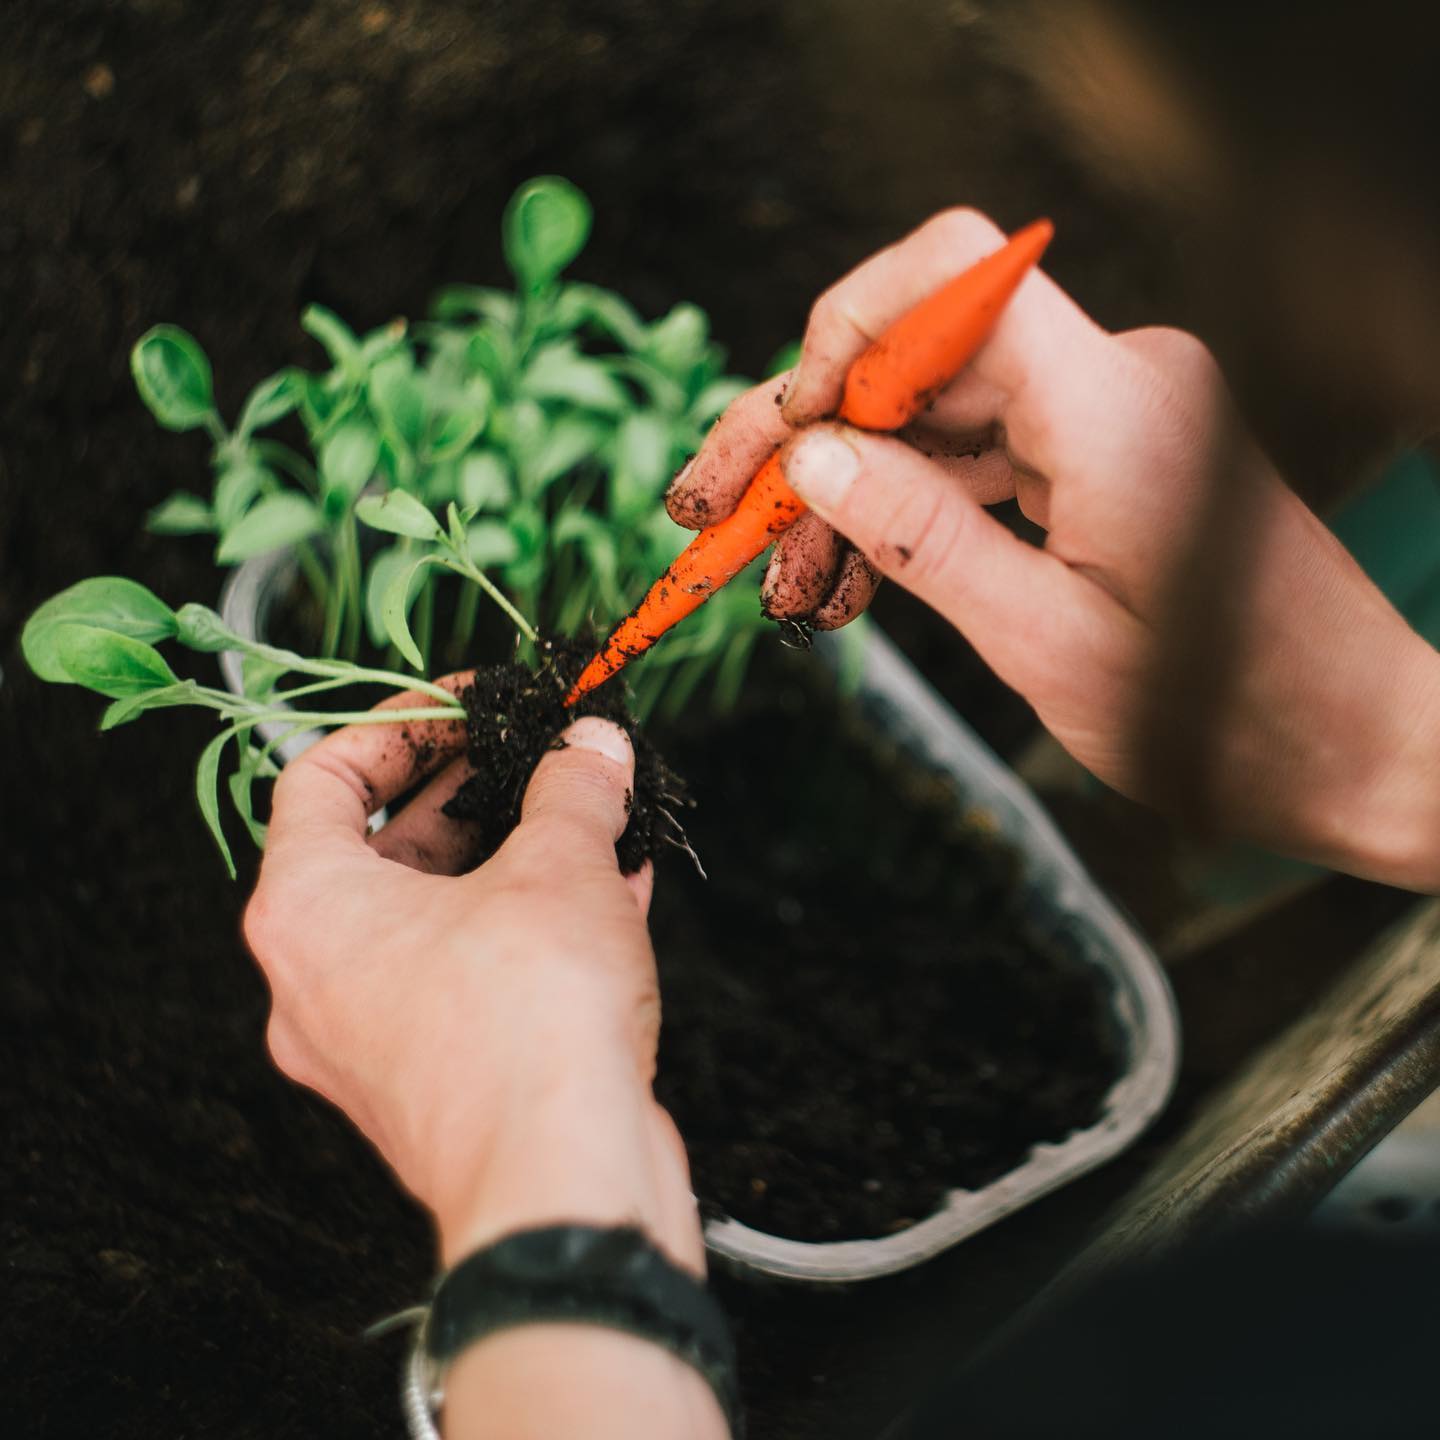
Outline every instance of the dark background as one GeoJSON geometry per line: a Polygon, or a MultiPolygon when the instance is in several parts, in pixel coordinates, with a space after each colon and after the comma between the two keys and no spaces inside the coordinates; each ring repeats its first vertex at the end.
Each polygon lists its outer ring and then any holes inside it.
{"type": "MultiPolygon", "coordinates": [[[[394,1346],[363,1347],[359,1329],[419,1294],[431,1266],[426,1228],[342,1120],[271,1072],[262,1049],[265,995],[236,934],[252,863],[229,885],[194,812],[187,763],[208,733],[204,720],[175,713],[98,739],[95,702],[32,681],[18,655],[18,627],[40,599],[90,573],[129,573],[173,602],[213,599],[218,579],[204,542],[147,537],[143,512],[174,488],[202,485],[204,442],[158,432],[134,394],[125,363],[133,338],[160,319],[186,326],[210,352],[227,414],[261,375],[310,355],[296,317],[319,300],[360,326],[419,311],[440,282],[499,282],[498,219],[512,187],[539,171],[568,175],[595,201],[595,236],[574,274],[620,290],[652,317],[682,298],[706,307],[739,372],[755,374],[802,326],[810,299],[846,268],[948,202],[975,203],[1008,227],[1047,212],[1059,229],[1047,267],[1112,328],[1162,319],[1207,328],[1204,309],[1178,281],[1187,236],[1152,208],[1085,170],[997,41],[983,6],[753,0],[417,0],[215,4],[203,0],[11,0],[0,68],[0,780],[5,840],[0,863],[0,1395],[20,1434],[374,1436],[397,1433],[394,1346]]],[[[984,1329],[986,1285],[1013,1296],[1047,1271],[1055,1246],[1081,1232],[1119,1181],[1100,1177],[1067,1209],[1055,1203],[928,1271],[930,1292],[893,1285],[856,1298],[794,1301],[789,1323],[809,1336],[765,1373],[753,1434],[861,1435],[897,1405],[908,1373],[952,1343],[943,1328],[914,1346],[891,1322],[936,1289],[971,1292],[955,1335],[984,1329]],[[869,1381],[844,1357],[859,1336],[878,1367],[869,1381]]],[[[1245,1054],[1394,906],[1385,891],[1354,885],[1308,935],[1304,973],[1261,971],[1279,942],[1264,936],[1178,978],[1192,1040],[1185,1095],[1245,1054]]],[[[881,616],[981,733],[1010,755],[1030,737],[1029,712],[983,671],[961,640],[890,595],[881,616]]],[[[1069,820],[1091,837],[1092,860],[1141,915],[1155,899],[1153,823],[1102,797],[1069,820]]]]}

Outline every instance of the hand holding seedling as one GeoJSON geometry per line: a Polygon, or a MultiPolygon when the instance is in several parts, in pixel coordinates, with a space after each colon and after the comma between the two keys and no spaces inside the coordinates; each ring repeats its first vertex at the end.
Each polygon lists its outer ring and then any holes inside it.
{"type": "MultiPolygon", "coordinates": [[[[465,776],[463,725],[416,721],[345,728],[289,763],[275,785],[273,813],[259,884],[245,916],[245,935],[271,987],[270,1047],[279,1068],[343,1108],[435,1218],[447,1264],[514,1229],[561,1221],[640,1224],[677,1262],[702,1271],[703,1249],[682,1144],[651,1092],[660,1016],[655,967],[646,927],[651,871],[622,879],[614,855],[634,777],[631,744],[621,728],[592,717],[575,722],[539,766],[525,796],[522,822],[491,861],[461,874],[474,857],[463,827],[439,813],[465,776]],[[367,834],[369,816],[428,777],[416,797],[378,833],[367,834]]],[[[590,1434],[597,1394],[617,1401],[617,1416],[654,1415],[653,1435],[720,1436],[719,1409],[701,1377],[651,1343],[611,1332],[534,1326],[473,1348],[451,1375],[446,1414],[459,1433],[505,1432],[512,1405],[516,1433],[590,1434]]],[[[401,695],[387,704],[405,714],[423,697],[401,695]]]]}
{"type": "Polygon", "coordinates": [[[865,609],[882,574],[896,579],[961,629],[995,671],[1029,700],[1052,733],[1099,777],[1135,798],[1165,803],[1144,777],[1192,775],[1205,754],[1206,795],[1179,797],[1223,830],[1329,865],[1419,888],[1440,886],[1432,843],[1440,813],[1440,681],[1436,658],[1238,428],[1215,361],[1193,336],[1161,328],[1110,335],[1041,272],[1027,278],[973,362],[900,439],[824,422],[839,410],[847,368],[891,320],[1004,238],[975,212],[949,211],[863,264],[816,303],[794,374],[751,391],[728,410],[667,497],[673,519],[697,529],[731,512],[757,469],[779,445],[786,480],[811,508],[777,545],[762,592],[770,613],[834,629],[865,609]],[[1238,434],[1225,458],[1251,547],[1243,556],[1224,549],[1199,556],[1206,614],[1188,619],[1241,638],[1218,712],[1196,699],[1211,696],[1220,676],[1196,671],[1163,695],[1149,687],[1154,662],[1175,642],[1165,602],[1217,495],[1216,444],[1238,434]],[[981,507],[1011,498],[1048,534],[1043,550],[1024,543],[981,507]],[[1140,754],[1146,736],[1157,736],[1164,754],[1140,754]]]}

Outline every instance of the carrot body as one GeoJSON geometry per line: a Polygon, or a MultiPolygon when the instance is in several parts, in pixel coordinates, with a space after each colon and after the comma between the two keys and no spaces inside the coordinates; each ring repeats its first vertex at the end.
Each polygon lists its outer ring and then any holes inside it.
{"type": "Polygon", "coordinates": [[[732,579],[793,523],[807,507],[785,480],[777,451],[765,463],[730,516],[700,532],[653,586],[639,606],[621,622],[602,649],[579,676],[566,703],[571,704],[609,678],[652,645],[665,632],[702,605],[714,591],[732,579]]]}
{"type": "Polygon", "coordinates": [[[990,333],[1021,280],[1038,261],[1054,233],[1049,220],[1039,220],[1017,232],[1001,249],[985,257],[894,321],[848,369],[840,418],[860,428],[878,431],[896,430],[914,419],[973,356],[990,333]]]}
{"type": "MultiPolygon", "coordinates": [[[[1041,220],[1016,233],[998,252],[988,255],[897,320],[850,366],[839,418],[863,429],[897,430],[919,414],[983,343],[1020,281],[1039,258],[1054,232],[1050,222],[1041,220]]],[[[623,620],[576,681],[566,701],[567,707],[618,672],[736,575],[803,514],[806,506],[785,481],[777,452],[766,461],[730,517],[700,532],[664,573],[633,612],[623,620]]]]}

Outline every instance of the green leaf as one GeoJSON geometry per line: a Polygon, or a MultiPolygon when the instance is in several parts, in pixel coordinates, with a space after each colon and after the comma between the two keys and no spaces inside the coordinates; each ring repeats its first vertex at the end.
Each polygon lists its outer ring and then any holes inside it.
{"type": "Polygon", "coordinates": [[[288,672],[290,667],[268,656],[247,653],[242,656],[242,691],[246,697],[254,699],[269,699],[274,693],[279,680],[288,672]]]}
{"type": "Polygon", "coordinates": [[[627,417],[615,436],[612,499],[613,513],[620,518],[625,518],[652,506],[670,476],[672,448],[669,428],[664,418],[652,412],[637,412],[627,417]]]}
{"type": "Polygon", "coordinates": [[[402,441],[412,450],[417,449],[424,437],[426,410],[423,388],[415,373],[413,362],[408,354],[403,352],[392,355],[378,364],[370,373],[368,388],[371,410],[381,427],[402,441]]]}
{"type": "Polygon", "coordinates": [[[536,399],[561,402],[609,414],[621,414],[633,405],[629,394],[601,360],[581,354],[571,340],[554,342],[540,349],[526,368],[521,380],[522,391],[536,399]]]}
{"type": "Polygon", "coordinates": [[[648,338],[643,348],[645,354],[668,373],[677,375],[687,371],[706,356],[709,325],[705,313],[692,304],[682,303],[677,305],[664,317],[651,326],[648,338]]]}
{"type": "Polygon", "coordinates": [[[238,769],[228,777],[228,785],[232,804],[245,825],[255,846],[263,849],[266,837],[266,826],[254,818],[252,787],[257,774],[263,773],[266,757],[265,750],[257,746],[248,738],[241,747],[238,769]]]}
{"type": "Polygon", "coordinates": [[[409,591],[405,599],[404,612],[407,616],[419,592],[423,579],[423,572],[415,567],[415,555],[412,549],[402,545],[394,545],[382,550],[371,560],[366,579],[365,594],[365,614],[367,631],[373,644],[379,647],[387,643],[387,631],[382,606],[390,585],[402,571],[410,574],[409,591]]]}
{"type": "Polygon", "coordinates": [[[227,729],[212,739],[202,752],[196,770],[196,794],[201,812],[222,855],[231,879],[236,879],[236,870],[231,852],[221,824],[218,791],[218,773],[221,756],[225,746],[233,736],[233,732],[227,729]]]}
{"type": "Polygon", "coordinates": [[[210,607],[190,601],[179,609],[176,618],[176,634],[180,643],[189,649],[206,653],[215,653],[228,650],[246,650],[248,642],[226,624],[220,615],[210,607]]]}
{"type": "Polygon", "coordinates": [[[471,335],[466,347],[465,364],[468,371],[485,375],[497,381],[503,381],[511,374],[516,363],[516,348],[514,339],[509,331],[493,326],[486,326],[471,335]]]}
{"type": "Polygon", "coordinates": [[[68,678],[73,682],[113,698],[118,699],[178,684],[178,678],[153,646],[116,631],[83,624],[64,624],[57,627],[54,639],[55,655],[68,678]]]}
{"type": "Polygon", "coordinates": [[[505,328],[513,327],[517,311],[516,302],[512,296],[503,291],[486,287],[456,284],[442,288],[431,300],[430,313],[436,320],[451,321],[471,319],[489,320],[505,328]]]}
{"type": "Polygon", "coordinates": [[[528,466],[529,484],[532,491],[539,491],[598,452],[609,434],[609,425],[576,415],[560,417],[550,428],[528,466]]]}
{"type": "Polygon", "coordinates": [[[545,544],[547,529],[544,513],[536,504],[522,503],[513,507],[506,518],[507,525],[518,546],[518,557],[506,566],[505,574],[508,583],[517,588],[533,585],[543,579],[546,566],[545,544]]]}
{"type": "Polygon", "coordinates": [[[508,503],[513,492],[509,468],[502,456],[490,449],[467,454],[461,462],[457,487],[457,497],[462,507],[476,510],[499,509],[508,503]]]}
{"type": "Polygon", "coordinates": [[[446,529],[449,543],[452,549],[463,554],[465,542],[465,523],[462,519],[456,504],[452,501],[446,506],[446,529]]]}
{"type": "Polygon", "coordinates": [[[380,616],[385,633],[408,662],[418,671],[424,671],[424,659],[409,629],[408,614],[412,596],[411,583],[423,568],[435,561],[433,556],[424,556],[412,563],[409,568],[396,573],[387,587],[380,603],[380,616]]]}
{"type": "Polygon", "coordinates": [[[348,326],[326,307],[312,303],[301,313],[300,324],[302,329],[321,343],[334,365],[348,371],[358,370],[360,364],[360,348],[358,340],[348,326]]]}
{"type": "Polygon", "coordinates": [[[608,609],[614,614],[625,609],[617,581],[619,561],[616,539],[610,528],[599,516],[587,511],[569,510],[559,514],[552,531],[552,541],[556,548],[569,543],[578,543],[608,609]]]}
{"type": "Polygon", "coordinates": [[[464,552],[477,568],[483,570],[491,567],[511,564],[520,557],[520,545],[510,528],[500,521],[487,520],[470,525],[464,535],[464,552]]]}
{"type": "Polygon", "coordinates": [[[538,177],[522,185],[510,200],[501,223],[505,260],[523,287],[533,293],[548,286],[581,251],[589,235],[592,213],[586,197],[571,183],[558,177],[538,177]]]}
{"type": "Polygon", "coordinates": [[[771,378],[793,368],[799,363],[802,351],[802,340],[793,340],[780,348],[771,359],[765,371],[766,378],[771,378]]]}
{"type": "Polygon", "coordinates": [[[223,469],[216,482],[213,495],[214,521],[222,535],[227,534],[243,516],[268,479],[273,479],[271,471],[247,455],[223,469]]]}
{"type": "Polygon", "coordinates": [[[488,416],[491,393],[488,381],[482,376],[476,376],[469,381],[459,393],[447,397],[444,403],[433,408],[442,412],[442,418],[432,431],[429,448],[432,461],[442,461],[463,453],[483,430],[488,416]]]}
{"type": "Polygon", "coordinates": [[[283,492],[263,497],[226,532],[216,552],[217,563],[235,564],[263,553],[296,545],[320,532],[325,527],[320,509],[310,499],[292,492],[283,492]]]}
{"type": "Polygon", "coordinates": [[[54,683],[74,683],[58,657],[56,643],[59,627],[80,624],[118,633],[143,642],[159,641],[176,634],[176,613],[148,589],[129,579],[118,577],[96,577],[78,582],[40,605],[27,621],[21,637],[22,652],[31,670],[41,679],[54,683]]]}
{"type": "Polygon", "coordinates": [[[215,414],[211,365],[202,348],[187,332],[174,325],[159,325],[146,332],[132,348],[130,360],[132,375],[142,399],[160,425],[174,431],[186,431],[206,425],[215,414]]]}
{"type": "Polygon", "coordinates": [[[273,423],[292,412],[300,402],[305,380],[304,373],[290,367],[262,380],[251,392],[242,409],[236,425],[236,436],[243,444],[258,429],[273,423]]]}
{"type": "Polygon", "coordinates": [[[553,324],[556,330],[567,333],[588,323],[601,330],[627,349],[637,350],[646,342],[647,328],[631,305],[620,296],[598,287],[572,283],[564,287],[557,298],[553,313],[553,324]]]}
{"type": "Polygon", "coordinates": [[[375,529],[423,540],[433,540],[441,538],[444,532],[438,520],[423,503],[407,492],[393,489],[382,496],[365,496],[356,505],[356,517],[363,523],[375,529]]]}
{"type": "Polygon", "coordinates": [[[196,681],[186,680],[164,688],[142,691],[113,701],[104,712],[100,726],[102,733],[129,722],[149,709],[171,707],[200,702],[196,681]]]}
{"type": "Polygon", "coordinates": [[[731,403],[750,388],[748,382],[737,377],[727,377],[715,381],[704,387],[690,408],[688,417],[699,426],[707,426],[729,407],[731,403]]]}
{"type": "Polygon", "coordinates": [[[319,468],[325,510],[333,516],[347,511],[376,472],[380,451],[380,437],[368,420],[355,415],[342,423],[324,442],[319,453],[319,468]]]}
{"type": "Polygon", "coordinates": [[[408,323],[404,318],[398,317],[366,335],[360,346],[359,359],[366,368],[371,367],[398,349],[404,341],[408,330],[408,323]]]}
{"type": "Polygon", "coordinates": [[[212,532],[215,528],[215,520],[210,507],[200,497],[182,491],[174,493],[148,512],[145,523],[147,529],[153,533],[182,535],[212,532]]]}

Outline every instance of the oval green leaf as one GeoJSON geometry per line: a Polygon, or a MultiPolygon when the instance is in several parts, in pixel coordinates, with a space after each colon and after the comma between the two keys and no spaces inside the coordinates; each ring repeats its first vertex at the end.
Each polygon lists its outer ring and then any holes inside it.
{"type": "Polygon", "coordinates": [[[173,325],[160,325],[151,329],[137,341],[131,352],[131,371],[142,399],[161,426],[174,431],[185,431],[203,426],[214,414],[213,382],[210,364],[202,348],[187,332],[173,325]]]}
{"type": "Polygon", "coordinates": [[[502,233],[505,258],[511,270],[525,288],[533,292],[548,286],[580,252],[589,236],[592,215],[589,202],[579,189],[561,177],[545,176],[526,181],[514,194],[503,216],[502,233]]]}
{"type": "Polygon", "coordinates": [[[214,532],[215,520],[210,507],[203,499],[182,490],[174,493],[148,512],[145,523],[147,529],[153,533],[179,535],[214,532]]]}
{"type": "Polygon", "coordinates": [[[74,683],[56,653],[56,639],[60,626],[82,624],[128,636],[143,642],[159,641],[176,634],[177,619],[174,611],[144,586],[123,577],[96,577],[78,582],[40,605],[27,622],[21,637],[23,655],[34,674],[51,683],[74,683]]]}
{"type": "Polygon", "coordinates": [[[115,631],[82,624],[65,624],[57,627],[54,642],[56,658],[71,681],[114,699],[119,699],[178,684],[178,678],[155,647],[115,631]]]}
{"type": "Polygon", "coordinates": [[[263,497],[225,534],[216,552],[216,561],[222,564],[236,564],[257,555],[297,544],[317,534],[323,527],[323,518],[318,507],[306,497],[291,493],[281,493],[263,497]]]}
{"type": "Polygon", "coordinates": [[[236,435],[243,442],[249,439],[255,430],[275,422],[293,411],[299,403],[306,381],[304,373],[292,368],[284,370],[263,380],[252,390],[243,407],[236,425],[236,435]]]}
{"type": "Polygon", "coordinates": [[[380,452],[380,437],[368,420],[355,416],[342,423],[325,441],[320,450],[320,473],[326,509],[332,513],[344,513],[374,475],[380,452]]]}
{"type": "Polygon", "coordinates": [[[408,662],[418,671],[424,671],[424,659],[409,629],[408,614],[413,595],[412,584],[423,568],[433,562],[433,557],[426,556],[397,571],[391,579],[381,599],[380,617],[385,633],[408,662]]]}
{"type": "Polygon", "coordinates": [[[407,492],[393,489],[383,496],[369,496],[362,498],[356,507],[356,516],[363,523],[372,528],[417,539],[432,540],[440,538],[444,533],[439,521],[423,503],[407,492]]]}

